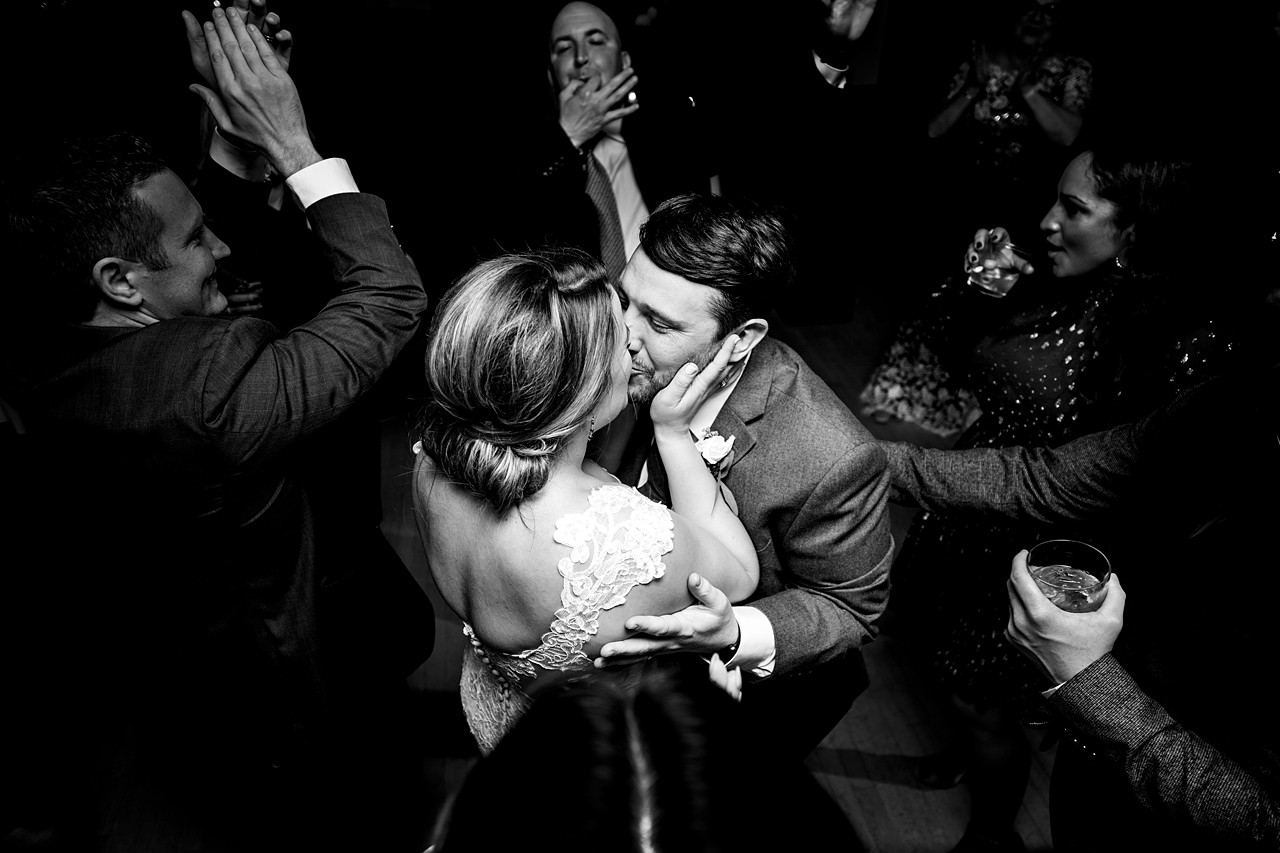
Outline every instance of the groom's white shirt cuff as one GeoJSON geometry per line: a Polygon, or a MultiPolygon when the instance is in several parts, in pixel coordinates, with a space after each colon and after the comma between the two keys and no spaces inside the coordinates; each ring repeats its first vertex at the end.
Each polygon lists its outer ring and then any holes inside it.
{"type": "Polygon", "coordinates": [[[740,630],[740,641],[737,654],[729,661],[725,662],[726,668],[739,667],[761,679],[772,675],[776,659],[776,645],[773,630],[768,618],[763,612],[751,606],[741,605],[733,608],[740,630]]]}

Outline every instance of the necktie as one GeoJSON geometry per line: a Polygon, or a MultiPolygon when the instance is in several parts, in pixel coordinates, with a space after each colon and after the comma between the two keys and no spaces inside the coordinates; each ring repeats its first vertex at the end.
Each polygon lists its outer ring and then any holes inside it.
{"type": "Polygon", "coordinates": [[[650,499],[670,507],[671,503],[670,493],[666,474],[656,442],[651,439],[649,443],[646,462],[648,476],[645,485],[638,490],[650,499]]]}
{"type": "Polygon", "coordinates": [[[616,475],[625,485],[636,485],[646,461],[649,450],[653,443],[653,427],[646,408],[644,411],[638,412],[631,436],[627,444],[616,475]]]}
{"type": "Polygon", "coordinates": [[[647,478],[645,484],[637,488],[643,496],[670,506],[669,489],[665,472],[654,437],[652,423],[645,412],[639,416],[618,471],[617,475],[624,484],[635,485],[639,480],[641,471],[647,467],[647,478]]]}
{"type": "Polygon", "coordinates": [[[604,167],[589,149],[586,154],[587,164],[586,192],[597,211],[601,260],[612,277],[617,278],[621,273],[626,262],[625,245],[615,198],[609,177],[604,167]]]}

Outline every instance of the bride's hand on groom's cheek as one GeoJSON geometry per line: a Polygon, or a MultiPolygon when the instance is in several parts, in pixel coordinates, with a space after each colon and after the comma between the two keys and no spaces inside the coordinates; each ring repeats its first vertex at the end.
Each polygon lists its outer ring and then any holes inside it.
{"type": "Polygon", "coordinates": [[[736,617],[729,599],[706,579],[691,573],[688,584],[690,593],[697,599],[696,603],[676,613],[662,616],[636,616],[628,618],[624,624],[627,630],[636,632],[636,636],[606,644],[595,662],[596,667],[629,665],[655,655],[679,652],[690,652],[710,655],[735,642],[739,635],[736,617]]]}
{"type": "Polygon", "coordinates": [[[687,364],[678,371],[669,384],[655,396],[650,406],[650,416],[656,433],[663,431],[683,435],[689,431],[692,420],[707,397],[718,388],[727,369],[733,350],[739,339],[739,335],[730,335],[726,339],[711,362],[700,371],[694,363],[687,364]]]}

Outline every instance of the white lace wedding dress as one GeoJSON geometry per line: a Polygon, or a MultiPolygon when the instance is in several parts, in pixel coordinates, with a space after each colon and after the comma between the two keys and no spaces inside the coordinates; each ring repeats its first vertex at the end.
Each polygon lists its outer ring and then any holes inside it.
{"type": "Polygon", "coordinates": [[[664,576],[663,556],[671,551],[673,524],[669,509],[640,495],[634,488],[621,485],[603,485],[592,490],[587,511],[566,515],[557,521],[554,540],[572,550],[557,565],[563,580],[561,605],[537,648],[511,655],[489,648],[465,622],[463,630],[472,647],[464,653],[461,683],[462,704],[470,728],[483,754],[488,754],[532,702],[522,688],[544,670],[567,671],[589,670],[593,664],[581,649],[597,631],[600,613],[622,604],[633,587],[664,576]]]}

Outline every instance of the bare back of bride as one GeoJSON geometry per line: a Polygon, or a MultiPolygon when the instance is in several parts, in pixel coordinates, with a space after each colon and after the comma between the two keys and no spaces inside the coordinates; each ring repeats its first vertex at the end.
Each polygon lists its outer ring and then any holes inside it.
{"type": "Polygon", "coordinates": [[[419,529],[435,582],[448,605],[461,617],[470,646],[464,657],[461,690],[467,721],[482,751],[488,753],[529,706],[528,689],[551,674],[589,669],[603,644],[626,637],[627,616],[678,611],[693,603],[687,581],[695,570],[736,602],[753,593],[759,574],[754,547],[694,445],[689,421],[725,371],[733,337],[703,370],[689,364],[650,405],[655,439],[670,481],[672,510],[649,500],[585,458],[594,428],[608,424],[628,405],[627,388],[632,369],[620,300],[602,265],[580,251],[550,250],[486,261],[471,270],[445,295],[433,323],[425,364],[430,396],[417,429],[414,493],[419,529]]]}

